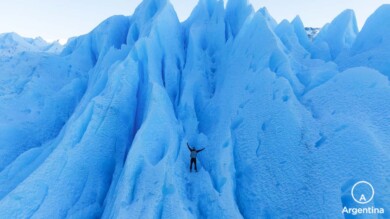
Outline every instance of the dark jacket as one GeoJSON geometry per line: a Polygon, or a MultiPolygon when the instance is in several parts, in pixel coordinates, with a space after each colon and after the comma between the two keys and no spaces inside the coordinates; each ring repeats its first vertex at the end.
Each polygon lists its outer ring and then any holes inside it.
{"type": "Polygon", "coordinates": [[[198,153],[204,150],[206,148],[199,149],[201,150],[196,150],[195,148],[191,148],[187,142],[187,146],[191,153],[190,156],[192,158],[196,158],[197,157],[197,153],[198,153]]]}

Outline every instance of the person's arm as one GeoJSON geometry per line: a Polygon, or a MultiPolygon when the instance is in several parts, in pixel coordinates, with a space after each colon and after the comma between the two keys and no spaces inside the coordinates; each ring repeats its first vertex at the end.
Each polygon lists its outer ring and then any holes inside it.
{"type": "Polygon", "coordinates": [[[187,146],[190,151],[191,151],[191,149],[188,143],[187,142],[187,146]]]}
{"type": "Polygon", "coordinates": [[[196,151],[199,152],[200,152],[204,150],[206,148],[202,148],[202,149],[196,151]]]}

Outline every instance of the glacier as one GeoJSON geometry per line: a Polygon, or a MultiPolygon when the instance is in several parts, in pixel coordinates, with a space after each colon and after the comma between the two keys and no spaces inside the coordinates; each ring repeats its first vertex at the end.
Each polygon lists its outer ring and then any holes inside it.
{"type": "Polygon", "coordinates": [[[354,12],[347,9],[321,29],[318,35],[308,36],[300,16],[291,21],[276,22],[265,7],[257,11],[245,0],[230,0],[225,4],[219,0],[200,0],[187,20],[180,22],[172,5],[166,0],[144,0],[131,16],[114,16],[106,20],[89,33],[69,40],[64,48],[36,41],[23,39],[15,34],[0,35],[0,214],[0,218],[354,218],[359,216],[342,214],[343,207],[361,207],[351,198],[351,189],[356,182],[363,180],[370,182],[375,189],[374,201],[362,206],[386,209],[385,213],[368,217],[390,218],[390,63],[390,5],[383,5],[368,19],[362,30],[358,30],[354,12]],[[190,173],[187,143],[205,149],[198,157],[198,173],[190,173]]]}
{"type": "Polygon", "coordinates": [[[0,35],[0,56],[6,56],[11,57],[23,52],[37,52],[56,53],[60,53],[64,47],[58,42],[60,41],[55,41],[51,43],[46,42],[45,40],[40,37],[34,38],[28,38],[22,37],[16,33],[4,33],[0,35]]]}

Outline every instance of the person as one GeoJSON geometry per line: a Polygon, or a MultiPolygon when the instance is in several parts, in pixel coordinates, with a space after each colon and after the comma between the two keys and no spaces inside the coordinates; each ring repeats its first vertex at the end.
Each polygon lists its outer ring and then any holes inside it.
{"type": "Polygon", "coordinates": [[[194,168],[197,173],[197,166],[196,161],[197,153],[198,153],[204,150],[206,148],[199,149],[201,150],[196,150],[196,148],[195,147],[191,147],[187,142],[187,146],[191,153],[190,156],[191,157],[190,164],[190,172],[192,172],[192,167],[194,163],[194,168]]]}

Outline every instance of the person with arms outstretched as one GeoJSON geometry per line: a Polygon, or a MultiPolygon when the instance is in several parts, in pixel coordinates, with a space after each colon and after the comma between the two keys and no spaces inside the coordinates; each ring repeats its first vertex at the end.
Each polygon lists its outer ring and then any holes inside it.
{"type": "Polygon", "coordinates": [[[192,172],[192,165],[194,164],[195,171],[197,172],[197,168],[196,161],[197,153],[198,153],[204,150],[206,148],[199,149],[201,150],[196,150],[196,148],[194,147],[190,147],[190,146],[187,142],[187,146],[191,153],[190,156],[191,157],[190,164],[190,172],[192,172]]]}

